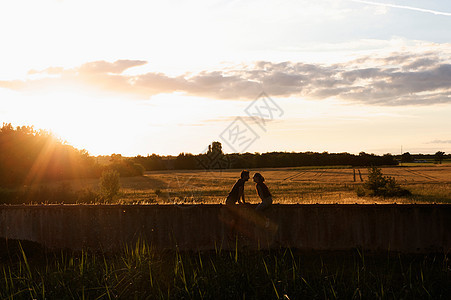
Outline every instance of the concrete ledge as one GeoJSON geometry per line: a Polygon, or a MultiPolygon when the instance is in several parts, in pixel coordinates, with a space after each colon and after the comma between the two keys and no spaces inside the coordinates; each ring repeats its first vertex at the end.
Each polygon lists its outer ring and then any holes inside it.
{"type": "Polygon", "coordinates": [[[0,206],[0,238],[27,240],[37,242],[50,249],[70,249],[79,250],[85,248],[96,250],[113,251],[119,250],[124,244],[132,244],[142,238],[157,249],[210,250],[217,248],[228,249],[242,248],[254,249],[288,247],[304,250],[344,250],[360,247],[367,250],[380,251],[397,251],[410,253],[449,252],[451,248],[451,205],[287,205],[277,204],[263,213],[256,213],[255,205],[227,207],[219,204],[215,205],[60,205],[22,206],[0,206]]]}

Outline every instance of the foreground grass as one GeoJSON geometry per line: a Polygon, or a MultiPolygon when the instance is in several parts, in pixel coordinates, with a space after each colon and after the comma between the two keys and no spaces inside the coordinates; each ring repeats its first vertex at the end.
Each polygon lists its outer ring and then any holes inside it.
{"type": "Polygon", "coordinates": [[[182,252],[176,251],[156,252],[144,243],[138,243],[133,247],[125,247],[121,253],[112,254],[85,252],[71,253],[67,252],[51,253],[36,249],[28,249],[19,244],[8,246],[0,266],[0,299],[7,299],[155,299],[301,299],[359,299],[363,298],[396,299],[448,299],[451,295],[451,271],[448,255],[405,255],[393,253],[368,254],[358,250],[346,252],[299,252],[283,249],[272,251],[226,251],[218,249],[210,252],[182,252]]]}

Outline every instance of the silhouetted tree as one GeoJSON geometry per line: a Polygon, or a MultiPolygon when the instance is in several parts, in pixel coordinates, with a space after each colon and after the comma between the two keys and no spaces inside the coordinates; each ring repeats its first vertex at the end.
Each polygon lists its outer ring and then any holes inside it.
{"type": "Polygon", "coordinates": [[[347,153],[331,153],[325,152],[321,153],[313,152],[279,152],[257,153],[240,153],[224,154],[222,151],[222,146],[220,142],[213,142],[208,148],[206,153],[197,155],[181,153],[176,157],[172,156],[163,156],[154,155],[145,157],[139,156],[134,158],[135,161],[140,163],[148,170],[177,169],[214,169],[237,168],[289,167],[308,166],[333,166],[338,165],[361,166],[370,166],[397,165],[398,163],[394,156],[390,154],[385,154],[382,156],[362,152],[358,155],[347,153]]]}
{"type": "Polygon", "coordinates": [[[402,154],[401,159],[402,162],[412,162],[414,161],[414,157],[408,152],[406,152],[402,154]]]}
{"type": "Polygon", "coordinates": [[[212,144],[208,146],[208,149],[207,154],[214,153],[218,153],[223,154],[222,148],[222,144],[220,142],[216,141],[215,140],[212,144]]]}
{"type": "Polygon", "coordinates": [[[144,175],[145,168],[139,163],[135,162],[135,160],[130,158],[124,158],[119,154],[115,154],[115,158],[110,165],[106,166],[105,169],[109,169],[117,171],[121,177],[140,176],[144,175]]]}
{"type": "Polygon", "coordinates": [[[445,154],[445,152],[441,151],[437,151],[434,156],[434,160],[440,164],[441,164],[444,158],[445,154]]]}
{"type": "Polygon", "coordinates": [[[189,153],[180,153],[175,160],[174,165],[175,169],[196,169],[197,167],[197,161],[194,155],[189,153]]]}
{"type": "Polygon", "coordinates": [[[141,165],[146,169],[144,170],[163,170],[167,169],[162,157],[158,155],[154,154],[150,155],[147,155],[147,157],[145,157],[138,155],[138,156],[134,158],[134,163],[135,162],[141,165]]]}
{"type": "Polygon", "coordinates": [[[110,160],[113,163],[120,163],[122,160],[122,155],[120,154],[113,153],[112,155],[111,153],[110,160]]]}
{"type": "Polygon", "coordinates": [[[39,183],[44,181],[53,180],[87,177],[100,176],[101,169],[95,162],[93,158],[89,156],[86,150],[79,150],[69,145],[65,144],[47,132],[42,130],[38,131],[29,126],[24,126],[15,128],[10,124],[4,124],[0,129],[0,186],[28,185],[34,183],[39,183]]]}
{"type": "MultiPolygon", "coordinates": [[[[370,191],[369,195],[372,196],[397,197],[406,196],[411,195],[411,192],[401,187],[396,181],[394,177],[387,176],[383,176],[381,169],[376,167],[368,168],[368,180],[364,183],[364,187],[370,191]]],[[[357,190],[359,197],[363,195],[361,190],[357,190]]]]}
{"type": "Polygon", "coordinates": [[[364,183],[365,188],[369,189],[375,195],[379,195],[383,194],[383,189],[385,188],[386,182],[386,181],[382,173],[381,169],[376,167],[373,167],[368,169],[368,180],[364,183]]]}

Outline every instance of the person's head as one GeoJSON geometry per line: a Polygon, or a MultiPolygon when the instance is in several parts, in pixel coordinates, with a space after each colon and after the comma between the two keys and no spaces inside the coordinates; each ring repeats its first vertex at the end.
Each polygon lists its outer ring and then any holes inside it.
{"type": "Polygon", "coordinates": [[[253,177],[254,182],[258,183],[260,182],[264,182],[265,179],[264,178],[260,173],[255,173],[253,177]]]}
{"type": "Polygon", "coordinates": [[[245,180],[245,181],[249,180],[250,176],[249,175],[249,171],[245,170],[244,169],[241,173],[241,179],[245,180]]]}

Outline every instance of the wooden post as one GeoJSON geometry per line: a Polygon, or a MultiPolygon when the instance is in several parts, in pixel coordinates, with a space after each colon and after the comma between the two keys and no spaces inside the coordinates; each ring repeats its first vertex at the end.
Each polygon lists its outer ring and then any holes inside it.
{"type": "Polygon", "coordinates": [[[353,180],[355,183],[356,179],[356,173],[354,168],[353,170],[353,180]]]}
{"type": "Polygon", "coordinates": [[[360,169],[358,171],[361,182],[363,182],[363,179],[361,174],[360,169]]]}

